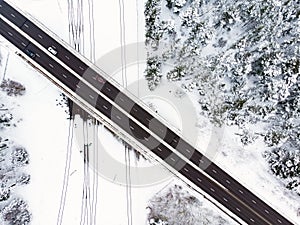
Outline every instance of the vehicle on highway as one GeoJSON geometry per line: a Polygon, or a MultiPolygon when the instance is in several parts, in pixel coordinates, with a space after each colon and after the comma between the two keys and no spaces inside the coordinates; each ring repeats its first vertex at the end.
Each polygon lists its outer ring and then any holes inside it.
{"type": "Polygon", "coordinates": [[[35,58],[36,54],[32,51],[28,49],[26,49],[25,52],[30,58],[35,58]]]}
{"type": "Polygon", "coordinates": [[[48,47],[48,51],[50,52],[54,55],[58,54],[57,53],[57,51],[52,47],[48,47]]]}

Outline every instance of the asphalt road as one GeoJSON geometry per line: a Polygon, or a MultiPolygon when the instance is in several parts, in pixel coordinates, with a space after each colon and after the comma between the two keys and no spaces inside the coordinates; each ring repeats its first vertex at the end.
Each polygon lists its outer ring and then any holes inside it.
{"type": "Polygon", "coordinates": [[[24,37],[8,25],[2,19],[0,22],[0,33],[18,48],[28,54],[28,51],[35,53],[34,60],[52,74],[59,80],[101,112],[105,116],[113,121],[134,138],[148,148],[190,180],[242,219],[249,224],[293,224],[253,194],[238,182],[172,131],[128,97],[103,77],[83,62],[52,38],[4,1],[0,1],[0,13],[45,48],[52,47],[58,51],[56,57],[100,91],[106,96],[158,136],[189,159],[194,164],[221,184],[225,189],[221,187],[181,159],[167,147],[154,138],[150,134],[103,98],[82,82],[71,73],[24,37]],[[151,128],[149,125],[151,120],[151,128]]]}

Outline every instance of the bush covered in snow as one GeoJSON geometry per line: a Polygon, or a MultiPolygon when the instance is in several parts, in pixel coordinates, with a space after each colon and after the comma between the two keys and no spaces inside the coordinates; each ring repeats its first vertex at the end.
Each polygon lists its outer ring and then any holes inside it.
{"type": "MultiPolygon", "coordinates": [[[[17,145],[12,141],[7,138],[1,137],[6,133],[2,132],[0,138],[0,224],[7,225],[24,225],[29,224],[31,216],[28,210],[28,208],[25,202],[19,198],[15,198],[14,188],[18,186],[25,185],[30,182],[30,175],[25,172],[24,168],[29,162],[29,155],[27,151],[23,146],[17,145]]],[[[8,129],[11,125],[13,119],[13,115],[11,112],[11,107],[5,106],[10,104],[9,100],[7,101],[3,101],[8,97],[3,96],[3,92],[0,92],[0,98],[2,103],[0,107],[0,128],[4,131],[8,129]]],[[[16,94],[17,93],[21,93],[17,91],[11,92],[16,94]]]]}
{"type": "Polygon", "coordinates": [[[195,197],[190,194],[179,185],[175,185],[162,192],[157,194],[151,199],[147,208],[149,209],[148,220],[148,225],[183,225],[181,224],[190,225],[204,225],[208,224],[213,225],[221,225],[231,224],[220,216],[216,215],[211,209],[204,207],[202,203],[195,197]]]}
{"type": "Polygon", "coordinates": [[[9,204],[3,208],[0,212],[2,217],[5,222],[5,225],[26,225],[30,223],[31,219],[31,215],[28,209],[28,207],[26,203],[23,200],[19,199],[12,199],[9,204]]]}
{"type": "Polygon", "coordinates": [[[25,90],[25,86],[24,86],[20,83],[19,82],[8,79],[7,80],[3,80],[1,84],[0,85],[1,90],[6,92],[9,96],[19,96],[24,95],[26,88],[25,90]]]}

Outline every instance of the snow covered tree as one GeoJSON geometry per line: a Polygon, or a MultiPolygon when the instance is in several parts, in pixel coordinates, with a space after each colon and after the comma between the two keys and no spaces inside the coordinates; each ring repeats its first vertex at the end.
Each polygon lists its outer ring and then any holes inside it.
{"type": "Polygon", "coordinates": [[[148,225],[183,225],[181,224],[190,225],[207,225],[205,224],[218,225],[220,224],[225,225],[230,223],[218,215],[217,215],[211,210],[203,206],[201,202],[197,198],[190,194],[179,185],[175,185],[162,192],[157,194],[150,200],[148,208],[149,209],[148,220],[148,225]]]}

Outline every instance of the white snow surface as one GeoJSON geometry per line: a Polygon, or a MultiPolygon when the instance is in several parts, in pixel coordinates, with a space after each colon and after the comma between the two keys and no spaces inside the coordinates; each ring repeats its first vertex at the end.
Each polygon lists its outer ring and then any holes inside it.
{"type": "MultiPolygon", "coordinates": [[[[8,77],[24,84],[26,88],[26,95],[16,98],[14,111],[18,117],[23,119],[11,133],[8,129],[6,134],[28,149],[31,160],[28,171],[31,175],[31,183],[19,192],[28,201],[33,217],[32,225],[45,224],[57,224],[58,212],[61,199],[67,153],[68,130],[69,122],[63,109],[55,105],[60,92],[57,88],[18,57],[11,53],[7,71],[8,77]]],[[[213,158],[215,162],[265,201],[298,224],[300,219],[297,215],[297,210],[300,206],[300,197],[293,194],[285,189],[282,183],[269,172],[267,165],[262,157],[263,142],[250,147],[241,146],[233,128],[226,128],[220,146],[217,156],[213,158]]],[[[111,182],[99,175],[97,192],[98,198],[96,224],[122,225],[127,223],[126,204],[126,188],[111,182]]],[[[118,1],[103,2],[95,1],[96,58],[100,58],[120,45],[120,35],[119,8],[118,1]]],[[[15,4],[32,15],[67,42],[68,40],[67,10],[66,1],[61,0],[55,1],[45,0],[41,1],[31,0],[12,0],[15,4]]],[[[80,152],[76,137],[73,142],[68,189],[62,224],[80,224],[81,214],[83,175],[83,158],[80,152]]],[[[158,191],[166,186],[181,182],[173,177],[157,184],[141,188],[132,188],[133,225],[145,224],[147,201],[158,191]]],[[[138,15],[136,8],[136,1],[128,0],[125,4],[126,32],[126,43],[143,42],[144,34],[143,2],[138,2],[138,15]]],[[[109,141],[109,148],[112,148],[116,159],[121,161],[124,154],[124,146],[114,138],[101,126],[99,130],[100,137],[109,141]]],[[[203,119],[198,125],[201,136],[199,140],[199,149],[205,153],[211,134],[211,125],[203,119]]],[[[170,114],[166,119],[180,128],[180,116],[170,114]]],[[[153,104],[163,116],[166,112],[158,101],[154,99],[153,104]]],[[[205,199],[201,199],[205,204],[216,212],[221,214],[220,210],[205,199]]],[[[138,78],[128,73],[128,79],[133,81],[138,78]]],[[[133,68],[133,70],[142,72],[144,65],[139,68],[133,68]]],[[[198,96],[189,95],[194,103],[198,96]]],[[[152,164],[148,162],[142,162],[143,166],[152,164]]],[[[115,79],[120,80],[120,75],[116,74],[115,79]]]]}

